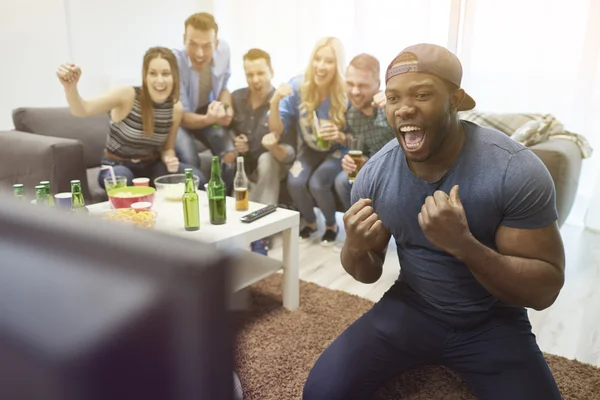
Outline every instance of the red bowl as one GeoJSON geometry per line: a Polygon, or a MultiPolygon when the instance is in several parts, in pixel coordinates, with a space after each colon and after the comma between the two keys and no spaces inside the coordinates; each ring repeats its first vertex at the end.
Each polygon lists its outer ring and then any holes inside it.
{"type": "Polygon", "coordinates": [[[149,202],[153,205],[156,188],[145,186],[128,186],[109,190],[108,195],[109,199],[113,207],[117,209],[126,208],[131,208],[131,205],[138,202],[149,202]]]}

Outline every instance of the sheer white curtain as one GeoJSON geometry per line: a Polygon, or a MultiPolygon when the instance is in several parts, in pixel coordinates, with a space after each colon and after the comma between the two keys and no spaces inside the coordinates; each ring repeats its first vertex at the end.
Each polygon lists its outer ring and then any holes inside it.
{"type": "Polygon", "coordinates": [[[429,42],[447,46],[459,55],[464,67],[464,87],[476,98],[479,110],[494,112],[529,112],[552,113],[564,124],[567,130],[584,135],[596,151],[594,156],[584,162],[577,199],[569,220],[600,230],[600,207],[597,212],[587,205],[600,205],[600,118],[595,118],[595,111],[600,109],[600,6],[600,0],[507,0],[500,2],[484,0],[324,0],[214,0],[213,9],[220,27],[220,36],[230,42],[233,58],[231,88],[245,86],[242,56],[250,47],[261,47],[272,54],[276,85],[305,70],[311,49],[318,38],[325,36],[338,36],[345,45],[347,63],[354,55],[363,52],[371,53],[380,60],[383,74],[387,65],[402,48],[420,42],[429,42]]]}
{"type": "Polygon", "coordinates": [[[565,125],[565,129],[584,135],[596,151],[593,157],[584,161],[579,188],[578,198],[572,211],[570,221],[574,223],[584,223],[591,228],[600,229],[600,214],[587,205],[593,204],[597,207],[600,203],[600,177],[598,173],[600,153],[600,119],[596,117],[600,104],[600,26],[597,22],[600,15],[600,0],[574,0],[567,2],[560,0],[506,0],[501,3],[482,0],[465,0],[463,4],[464,16],[458,52],[464,67],[464,85],[477,101],[479,110],[495,112],[529,112],[552,113],[565,125]]]}

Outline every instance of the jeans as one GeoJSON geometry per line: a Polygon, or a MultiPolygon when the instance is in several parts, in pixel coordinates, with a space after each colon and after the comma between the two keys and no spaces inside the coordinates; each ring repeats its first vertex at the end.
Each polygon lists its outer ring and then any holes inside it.
{"type": "Polygon", "coordinates": [[[292,199],[299,210],[301,215],[305,220],[309,224],[316,222],[316,216],[313,209],[315,205],[319,207],[325,218],[326,225],[331,226],[335,225],[335,217],[336,205],[333,185],[336,177],[342,169],[341,164],[341,157],[337,153],[319,152],[304,148],[306,149],[299,155],[289,171],[287,182],[288,190],[292,199]]]}
{"type": "Polygon", "coordinates": [[[310,372],[303,393],[303,400],[370,399],[376,391],[390,379],[413,367],[429,364],[444,365],[453,370],[469,385],[480,400],[517,400],[536,399],[559,400],[561,396],[555,381],[541,352],[536,343],[525,308],[497,308],[487,312],[485,318],[473,319],[463,316],[457,316],[458,325],[453,325],[451,316],[436,317],[441,311],[424,312],[422,307],[408,300],[402,293],[412,289],[402,288],[402,283],[396,282],[378,303],[346,329],[321,355],[310,372]]]}
{"type": "MultiPolygon", "coordinates": [[[[128,186],[133,185],[132,180],[138,177],[148,177],[150,180],[150,185],[154,187],[154,179],[163,175],[171,174],[167,169],[165,165],[161,160],[157,160],[148,162],[143,161],[136,163],[129,161],[116,160],[104,156],[100,165],[109,165],[113,167],[115,175],[127,177],[127,182],[128,186]]],[[[193,168],[194,174],[200,177],[199,188],[203,191],[206,180],[201,171],[197,168],[180,162],[177,173],[184,173],[185,168],[193,168]]],[[[98,177],[98,182],[101,187],[105,189],[104,179],[111,176],[109,170],[101,170],[98,177]]]]}
{"type": "Polygon", "coordinates": [[[334,186],[338,197],[342,203],[345,212],[350,208],[351,204],[351,193],[352,185],[349,181],[347,172],[342,171],[336,176],[334,186]]]}
{"type": "Polygon", "coordinates": [[[272,204],[276,206],[279,202],[279,197],[281,180],[285,177],[288,168],[273,157],[270,152],[265,152],[259,156],[256,170],[248,176],[249,182],[249,200],[255,202],[268,205],[272,204]]]}
{"type": "MultiPolygon", "coordinates": [[[[195,130],[189,130],[180,126],[178,131],[175,143],[175,151],[177,156],[182,163],[194,166],[200,168],[200,160],[196,146],[195,139],[199,140],[211,151],[213,155],[217,155],[221,159],[224,154],[235,151],[232,139],[229,134],[229,130],[221,127],[215,129],[212,125],[201,129],[195,130]]],[[[221,166],[221,175],[227,187],[227,192],[230,193],[233,185],[233,180],[235,173],[235,163],[225,163],[223,162],[221,166]]]]}

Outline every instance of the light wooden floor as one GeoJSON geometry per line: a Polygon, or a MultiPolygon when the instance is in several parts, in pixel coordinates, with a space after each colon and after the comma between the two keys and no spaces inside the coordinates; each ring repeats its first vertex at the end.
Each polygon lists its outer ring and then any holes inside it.
{"type": "MultiPolygon", "coordinates": [[[[600,366],[600,234],[572,225],[564,225],[561,231],[565,247],[567,261],[565,285],[555,304],[542,312],[530,310],[529,314],[534,333],[542,351],[600,366]]],[[[387,255],[382,278],[378,282],[368,285],[356,281],[345,272],[341,265],[339,253],[345,236],[341,214],[337,214],[338,224],[341,228],[336,245],[332,247],[323,247],[318,243],[320,236],[315,237],[313,241],[299,244],[300,279],[332,289],[340,290],[366,298],[376,302],[398,277],[399,267],[395,246],[392,241],[387,255]]],[[[270,256],[277,258],[281,258],[281,243],[279,238],[275,238],[270,256]]],[[[323,219],[319,215],[319,230],[323,230],[323,219]]]]}

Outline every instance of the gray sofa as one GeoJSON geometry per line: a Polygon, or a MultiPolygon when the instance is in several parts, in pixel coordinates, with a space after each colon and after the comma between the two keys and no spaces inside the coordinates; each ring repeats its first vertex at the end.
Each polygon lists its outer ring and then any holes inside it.
{"type": "MultiPolygon", "coordinates": [[[[16,130],[0,132],[0,190],[10,190],[11,185],[18,182],[25,184],[29,190],[28,195],[33,196],[32,188],[41,180],[50,179],[54,191],[68,191],[70,179],[80,179],[83,184],[84,195],[88,201],[93,203],[106,200],[106,195],[96,182],[108,130],[108,115],[85,118],[73,117],[67,108],[20,108],[13,111],[13,122],[16,130]]],[[[577,145],[570,140],[556,139],[546,141],[531,147],[547,167],[555,183],[557,194],[557,205],[559,216],[559,225],[563,223],[571,210],[577,190],[582,162],[581,154],[577,145]]],[[[209,178],[211,153],[199,146],[203,173],[209,178]]],[[[289,204],[289,196],[282,184],[282,203],[289,204]]]]}
{"type": "MultiPolygon", "coordinates": [[[[107,200],[106,192],[98,185],[97,178],[109,128],[109,114],[83,118],[73,116],[65,106],[55,108],[18,108],[13,111],[14,131],[0,132],[0,185],[6,190],[8,186],[18,182],[23,184],[28,188],[27,196],[33,196],[33,187],[41,180],[50,180],[53,192],[70,191],[70,179],[81,179],[84,196],[88,202],[95,203],[107,200]]],[[[203,171],[208,178],[210,169],[210,153],[198,143],[203,171]]]]}

